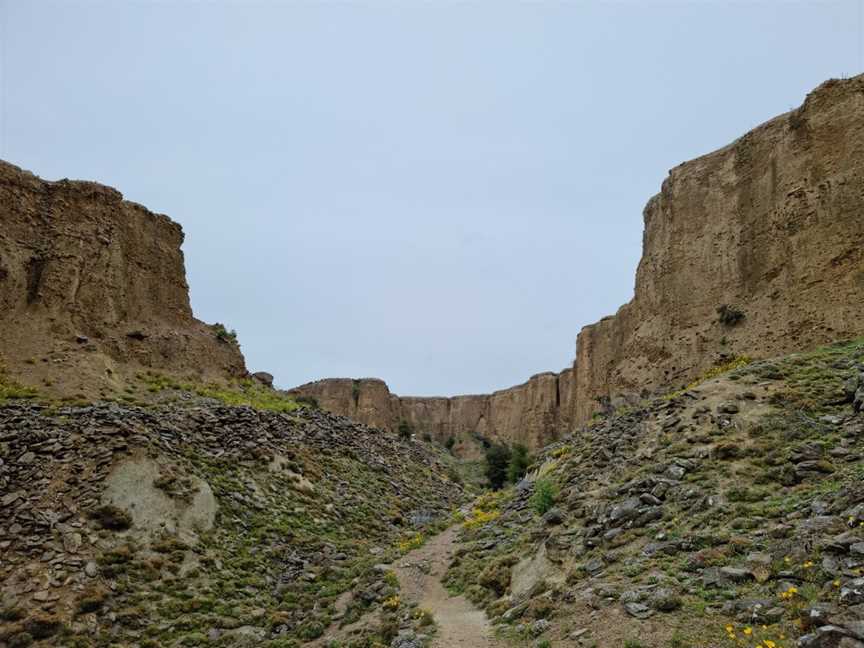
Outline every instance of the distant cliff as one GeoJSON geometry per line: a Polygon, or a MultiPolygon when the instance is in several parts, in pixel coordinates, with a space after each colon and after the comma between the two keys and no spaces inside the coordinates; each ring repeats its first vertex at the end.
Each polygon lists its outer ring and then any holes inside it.
{"type": "Polygon", "coordinates": [[[549,372],[536,375],[523,384],[486,395],[469,395],[450,397],[400,397],[391,393],[385,382],[375,378],[353,379],[325,379],[297,387],[290,393],[315,399],[322,408],[374,426],[395,431],[404,423],[418,436],[427,435],[440,443],[446,443],[451,436],[458,445],[456,451],[463,456],[478,455],[484,440],[523,444],[534,449],[553,441],[566,427],[570,407],[569,398],[572,391],[570,383],[571,372],[568,368],[559,374],[549,372]]]}
{"type": "Polygon", "coordinates": [[[381,380],[324,380],[297,388],[297,392],[317,397],[323,407],[390,430],[403,420],[441,440],[452,435],[461,443],[476,435],[536,446],[583,422],[601,407],[613,407],[655,391],[681,386],[722,360],[741,355],[763,357],[807,349],[825,342],[864,334],[864,75],[847,80],[826,82],[809,95],[801,107],[765,123],[724,148],[676,167],[646,207],[642,258],[637,272],[634,298],[614,315],[582,329],[577,341],[577,352],[572,371],[537,375],[523,385],[488,395],[433,399],[394,397],[381,380]]]}
{"type": "Polygon", "coordinates": [[[126,200],[114,189],[91,182],[67,181],[49,182],[9,164],[0,161],[0,367],[21,381],[57,395],[100,395],[123,388],[126,378],[145,368],[208,380],[245,374],[244,359],[235,343],[192,316],[181,248],[183,233],[178,223],[126,200]]]}

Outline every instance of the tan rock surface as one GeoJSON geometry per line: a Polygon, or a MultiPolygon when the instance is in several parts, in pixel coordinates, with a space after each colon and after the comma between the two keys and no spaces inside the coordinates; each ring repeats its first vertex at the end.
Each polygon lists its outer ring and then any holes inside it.
{"type": "Polygon", "coordinates": [[[178,224],[141,206],[124,200],[118,191],[92,182],[67,181],[49,182],[9,164],[0,161],[0,352],[6,370],[25,383],[66,396],[80,392],[87,395],[120,388],[126,376],[143,367],[209,379],[245,373],[244,361],[236,345],[217,340],[211,328],[193,317],[189,301],[182,250],[183,232],[178,224]]]}
{"type": "Polygon", "coordinates": [[[724,356],[747,355],[760,358],[806,349],[830,341],[864,334],[864,76],[847,80],[826,82],[809,95],[801,108],[765,123],[728,146],[672,169],[659,194],[646,205],[643,253],[637,274],[634,299],[612,316],[583,329],[578,338],[573,387],[574,421],[583,423],[598,406],[597,398],[608,400],[650,389],[679,386],[704,372],[724,356]],[[738,325],[729,326],[719,322],[717,307],[732,304],[746,315],[738,325]]]}
{"type": "Polygon", "coordinates": [[[524,384],[487,395],[470,395],[450,397],[400,397],[391,393],[385,383],[379,379],[367,378],[354,380],[345,378],[320,380],[290,390],[296,395],[314,398],[322,408],[379,428],[396,431],[402,422],[408,423],[418,436],[427,434],[440,443],[445,443],[451,435],[457,443],[456,452],[462,456],[477,456],[484,440],[523,444],[531,448],[541,447],[553,440],[566,428],[570,388],[570,370],[564,370],[561,374],[545,373],[534,376],[524,384]]]}

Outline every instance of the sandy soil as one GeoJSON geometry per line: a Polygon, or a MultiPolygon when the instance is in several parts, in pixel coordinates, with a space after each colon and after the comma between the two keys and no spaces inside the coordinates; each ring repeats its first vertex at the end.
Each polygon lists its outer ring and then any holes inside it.
{"type": "Polygon", "coordinates": [[[450,596],[440,581],[450,561],[456,543],[455,538],[458,529],[454,527],[428,541],[424,546],[409,553],[394,565],[394,571],[399,579],[402,598],[416,603],[433,614],[438,627],[438,632],[432,644],[432,648],[503,648],[504,644],[496,640],[485,613],[462,596],[450,596]]]}

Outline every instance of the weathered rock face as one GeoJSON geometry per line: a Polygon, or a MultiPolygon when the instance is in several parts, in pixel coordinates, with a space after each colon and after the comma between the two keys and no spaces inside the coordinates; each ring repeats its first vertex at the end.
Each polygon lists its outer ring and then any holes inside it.
{"type": "Polygon", "coordinates": [[[639,398],[640,394],[683,385],[723,359],[745,354],[757,358],[807,349],[828,341],[854,337],[864,332],[864,75],[849,80],[829,81],[810,94],[801,108],[761,125],[727,147],[676,167],[644,210],[645,233],[633,300],[613,315],[581,330],[573,371],[535,376],[526,384],[490,395],[435,399],[392,397],[380,381],[359,381],[360,401],[351,403],[351,381],[321,381],[297,389],[317,397],[324,408],[390,429],[402,419],[440,439],[452,434],[461,441],[475,434],[537,446],[572,426],[586,422],[597,409],[639,398]],[[723,318],[717,309],[730,306],[723,318]]]}
{"type": "Polygon", "coordinates": [[[236,344],[218,340],[212,328],[192,317],[181,247],[183,235],[180,225],[123,199],[119,192],[96,183],[72,181],[47,182],[10,164],[0,162],[0,356],[9,372],[20,380],[57,393],[94,393],[121,385],[123,376],[146,367],[210,379],[245,373],[244,361],[236,344]]]}
{"type": "Polygon", "coordinates": [[[799,109],[766,122],[727,147],[672,169],[659,194],[646,205],[643,253],[637,274],[634,299],[612,316],[583,329],[578,338],[573,387],[574,422],[584,422],[598,406],[598,401],[684,383],[702,373],[724,356],[746,355],[764,357],[805,349],[833,340],[853,337],[864,333],[864,104],[864,76],[848,80],[826,82],[811,94],[799,109]],[[745,316],[737,324],[723,324],[716,309],[731,304],[745,316]]]}
{"type": "Polygon", "coordinates": [[[392,394],[384,381],[375,378],[357,379],[326,379],[307,384],[290,391],[296,395],[314,398],[322,408],[350,417],[365,424],[395,431],[402,422],[409,424],[416,435],[428,435],[442,444],[453,436],[457,452],[464,456],[476,455],[482,446],[482,440],[521,443],[531,448],[538,448],[555,439],[566,426],[569,403],[571,370],[565,370],[561,374],[545,373],[534,376],[524,384],[487,395],[469,395],[446,398],[400,397],[392,394]]]}

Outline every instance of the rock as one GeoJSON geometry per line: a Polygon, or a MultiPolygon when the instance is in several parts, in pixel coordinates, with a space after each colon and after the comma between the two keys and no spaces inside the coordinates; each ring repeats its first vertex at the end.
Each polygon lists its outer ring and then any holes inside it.
{"type": "Polygon", "coordinates": [[[558,525],[562,523],[564,519],[563,513],[558,507],[553,507],[544,514],[542,519],[546,525],[558,525]]]}
{"type": "Polygon", "coordinates": [[[840,603],[846,605],[854,605],[864,603],[864,578],[859,577],[847,582],[841,587],[839,597],[840,603]]]}
{"type": "Polygon", "coordinates": [[[531,636],[535,638],[538,637],[547,631],[551,625],[549,621],[545,619],[538,619],[532,623],[529,627],[529,632],[531,636]]]}
{"type": "Polygon", "coordinates": [[[605,564],[602,558],[594,556],[584,566],[585,571],[590,575],[593,576],[597,575],[605,569],[605,564]]]}
{"type": "Polygon", "coordinates": [[[271,388],[273,387],[274,377],[271,373],[260,371],[251,374],[252,378],[261,384],[267,387],[271,388]]]}
{"type": "Polygon", "coordinates": [[[682,467],[677,465],[673,465],[666,468],[665,474],[670,478],[676,480],[681,480],[687,471],[682,467]]]}
{"type": "Polygon", "coordinates": [[[733,582],[740,583],[755,578],[749,569],[738,568],[726,566],[719,569],[721,576],[733,582]]]}
{"type": "Polygon", "coordinates": [[[851,644],[847,641],[846,646],[857,648],[856,643],[860,645],[864,645],[862,642],[849,631],[842,627],[835,625],[826,625],[817,628],[814,632],[800,637],[797,644],[798,648],[839,648],[843,640],[851,640],[851,644]]]}
{"type": "Polygon", "coordinates": [[[652,616],[656,612],[645,604],[634,602],[629,602],[622,605],[626,613],[635,618],[644,620],[652,616]]]}
{"type": "Polygon", "coordinates": [[[87,576],[91,578],[95,578],[98,574],[98,567],[96,561],[89,561],[85,564],[84,571],[87,576]]]}
{"type": "Polygon", "coordinates": [[[681,600],[679,596],[669,588],[659,588],[649,595],[649,605],[655,610],[662,612],[670,612],[678,609],[681,605],[681,600]]]}

